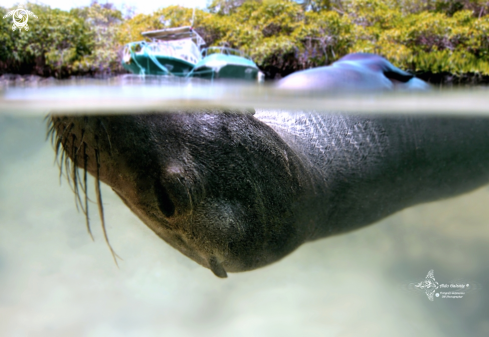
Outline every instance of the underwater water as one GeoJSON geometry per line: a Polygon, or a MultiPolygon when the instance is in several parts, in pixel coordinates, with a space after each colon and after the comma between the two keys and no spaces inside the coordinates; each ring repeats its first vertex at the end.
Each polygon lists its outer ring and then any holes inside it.
{"type": "Polygon", "coordinates": [[[74,194],[63,177],[61,185],[51,143],[45,140],[46,130],[45,115],[51,111],[74,113],[128,113],[151,111],[169,107],[177,109],[222,106],[233,108],[257,107],[261,108],[318,109],[326,106],[335,113],[361,112],[400,113],[444,113],[470,115],[489,114],[489,94],[485,88],[457,91],[389,95],[329,96],[280,94],[266,87],[243,87],[232,85],[208,87],[190,83],[139,83],[131,80],[129,84],[92,82],[38,86],[4,86],[0,91],[0,336],[348,336],[489,336],[489,185],[458,197],[408,208],[373,225],[353,232],[305,244],[279,262],[251,272],[229,274],[229,279],[220,279],[161,240],[129,210],[107,185],[102,186],[106,222],[112,246],[123,260],[115,265],[104,241],[95,204],[90,205],[94,243],[87,234],[84,215],[76,211],[74,194]],[[428,299],[426,294],[414,287],[433,269],[437,282],[470,284],[462,299],[428,299]]]}

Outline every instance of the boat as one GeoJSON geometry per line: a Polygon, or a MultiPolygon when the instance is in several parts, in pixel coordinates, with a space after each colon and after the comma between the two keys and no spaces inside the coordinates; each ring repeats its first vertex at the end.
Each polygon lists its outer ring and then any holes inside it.
{"type": "Polygon", "coordinates": [[[195,65],[191,73],[188,74],[189,77],[196,77],[210,79],[239,79],[246,80],[263,81],[263,75],[256,64],[242,52],[236,49],[225,47],[210,47],[203,50],[202,53],[203,58],[195,65]]]}
{"type": "Polygon", "coordinates": [[[141,41],[128,43],[124,48],[122,62],[123,67],[132,73],[142,75],[164,75],[186,77],[194,77],[212,80],[217,79],[233,79],[263,81],[264,77],[255,63],[241,51],[225,47],[216,47],[202,48],[206,43],[199,34],[190,26],[186,26],[145,32],[141,33],[145,37],[151,39],[151,42],[141,41]]]}
{"type": "Polygon", "coordinates": [[[151,42],[141,41],[128,43],[124,48],[122,62],[123,67],[134,74],[147,75],[163,75],[186,76],[191,72],[196,64],[202,60],[201,49],[205,42],[198,33],[194,31],[192,27],[188,26],[143,32],[142,35],[152,40],[151,42]]]}

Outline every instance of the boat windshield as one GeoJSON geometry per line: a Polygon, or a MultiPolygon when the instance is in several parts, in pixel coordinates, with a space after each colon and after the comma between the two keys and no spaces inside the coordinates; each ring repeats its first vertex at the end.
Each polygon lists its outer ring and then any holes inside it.
{"type": "Polygon", "coordinates": [[[202,56],[205,57],[214,54],[220,54],[237,56],[241,57],[250,58],[241,51],[236,49],[225,47],[210,47],[205,49],[202,52],[202,56]]]}
{"type": "Polygon", "coordinates": [[[191,39],[183,39],[181,40],[166,41],[158,40],[154,41],[147,44],[148,52],[156,56],[167,56],[182,59],[186,61],[194,64],[200,61],[202,57],[198,47],[191,39]]]}

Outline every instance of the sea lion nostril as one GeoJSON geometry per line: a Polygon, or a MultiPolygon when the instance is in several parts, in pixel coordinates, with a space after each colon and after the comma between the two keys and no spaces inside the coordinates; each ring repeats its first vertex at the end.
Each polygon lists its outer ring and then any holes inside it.
{"type": "Polygon", "coordinates": [[[213,256],[211,256],[208,261],[211,271],[218,277],[223,278],[227,278],[227,273],[222,264],[218,262],[217,258],[213,256]]]}
{"type": "Polygon", "coordinates": [[[154,186],[154,189],[158,204],[159,208],[166,217],[170,217],[174,215],[175,209],[175,207],[166,190],[161,184],[161,183],[157,181],[154,186]]]}

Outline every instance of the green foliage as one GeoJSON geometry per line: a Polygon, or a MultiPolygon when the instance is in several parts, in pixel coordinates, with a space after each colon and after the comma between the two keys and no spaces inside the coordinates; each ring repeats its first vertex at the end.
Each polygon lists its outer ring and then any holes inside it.
{"type": "Polygon", "coordinates": [[[313,67],[328,64],[346,54],[355,41],[352,34],[353,30],[353,24],[348,16],[342,16],[336,12],[330,11],[321,11],[319,12],[306,12],[305,15],[304,23],[298,27],[295,32],[295,37],[301,46],[299,60],[303,68],[313,67]]]}
{"type": "MultiPolygon", "coordinates": [[[[304,0],[299,2],[290,0],[212,0],[207,11],[196,9],[193,25],[209,46],[220,45],[241,49],[252,57],[269,78],[279,77],[301,69],[326,65],[351,52],[369,52],[383,55],[399,67],[420,73],[447,73],[458,75],[471,74],[489,76],[489,1],[485,0],[304,0]]],[[[0,72],[34,73],[61,77],[76,74],[111,74],[121,72],[120,53],[125,43],[143,40],[141,33],[150,30],[190,25],[193,17],[193,9],[174,6],[160,9],[150,14],[140,14],[128,19],[123,18],[121,12],[109,3],[101,4],[93,0],[91,5],[66,12],[37,4],[28,4],[27,8],[39,16],[29,20],[30,31],[12,31],[10,20],[0,19],[0,72]]],[[[0,16],[5,15],[9,10],[0,6],[0,16]]]]}
{"type": "Polygon", "coordinates": [[[0,35],[2,40],[6,40],[7,48],[3,49],[0,67],[14,72],[34,72],[44,75],[62,76],[71,69],[73,63],[84,54],[89,53],[91,45],[91,41],[86,24],[80,19],[70,16],[69,13],[41,5],[28,4],[26,8],[36,14],[38,18],[30,18],[28,31],[22,30],[11,31],[11,20],[7,26],[2,22],[0,35]]]}
{"type": "Polygon", "coordinates": [[[397,24],[402,14],[401,13],[395,3],[389,1],[377,0],[355,0],[348,3],[346,7],[346,12],[353,20],[353,21],[357,26],[372,27],[378,30],[383,30],[391,28],[397,24]]]}
{"type": "Polygon", "coordinates": [[[208,7],[208,8],[211,13],[215,13],[223,15],[228,15],[233,13],[247,0],[212,0],[208,7]]]}
{"type": "MultiPolygon", "coordinates": [[[[0,65],[5,64],[9,60],[14,59],[13,51],[14,47],[14,41],[11,28],[12,24],[10,20],[4,20],[6,19],[0,21],[0,65]]],[[[2,18],[7,14],[8,10],[0,6],[0,15],[2,18]]]]}
{"type": "Polygon", "coordinates": [[[351,30],[352,24],[349,18],[341,15],[336,12],[312,10],[305,11],[304,6],[293,1],[281,0],[265,0],[263,1],[247,1],[228,15],[218,15],[212,17],[203,23],[207,31],[217,32],[212,40],[212,44],[228,46],[242,50],[251,56],[269,77],[282,76],[299,69],[327,64],[345,54],[351,42],[351,30]]]}
{"type": "MultiPolygon", "coordinates": [[[[38,18],[29,18],[29,31],[11,31],[11,21],[2,20],[0,27],[0,38],[3,46],[0,50],[0,68],[7,72],[33,73],[45,76],[65,77],[76,73],[105,72],[115,66],[120,67],[117,55],[118,46],[111,36],[115,34],[115,25],[121,18],[120,12],[104,8],[94,1],[91,7],[82,8],[68,12],[42,5],[28,3],[26,8],[36,14],[38,18]],[[93,70],[98,67],[98,71],[93,70]]],[[[7,12],[6,9],[1,8],[2,12],[7,12]]]]}
{"type": "MultiPolygon", "coordinates": [[[[157,10],[150,14],[139,14],[130,19],[123,22],[118,31],[116,39],[120,46],[130,42],[138,41],[145,40],[141,34],[141,33],[146,31],[162,29],[171,27],[190,26],[192,21],[193,11],[192,9],[178,6],[171,6],[157,10]]],[[[195,10],[194,26],[200,28],[201,24],[207,25],[206,20],[212,15],[199,9],[195,10]]]]}
{"type": "Polygon", "coordinates": [[[122,13],[118,10],[109,5],[101,5],[94,0],[91,5],[92,6],[73,9],[70,13],[73,16],[83,19],[86,24],[90,27],[91,48],[90,53],[84,55],[73,63],[73,70],[77,73],[85,73],[110,74],[120,70],[119,52],[120,48],[117,39],[116,39],[122,19],[122,13]]]}
{"type": "Polygon", "coordinates": [[[464,10],[456,13],[450,18],[445,13],[422,12],[404,17],[400,24],[403,29],[395,28],[382,32],[375,44],[377,52],[385,56],[399,66],[417,72],[443,73],[444,72],[459,75],[468,73],[484,75],[489,75],[488,24],[489,20],[487,16],[480,19],[473,18],[471,11],[464,10]]]}
{"type": "Polygon", "coordinates": [[[335,10],[343,10],[343,1],[339,0],[304,0],[302,1],[298,1],[302,6],[305,12],[306,11],[310,11],[314,12],[335,10]]]}

